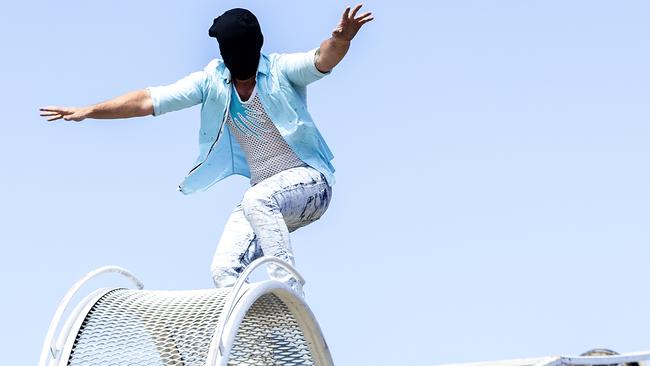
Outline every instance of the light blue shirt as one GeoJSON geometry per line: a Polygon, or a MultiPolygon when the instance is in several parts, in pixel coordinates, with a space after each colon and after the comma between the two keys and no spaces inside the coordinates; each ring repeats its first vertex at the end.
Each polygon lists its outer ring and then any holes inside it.
{"type": "MultiPolygon", "coordinates": [[[[222,179],[234,174],[238,174],[250,178],[250,171],[243,152],[225,124],[233,89],[230,83],[230,73],[221,59],[212,59],[203,70],[192,73],[172,84],[162,86],[148,87],[153,102],[154,116],[201,104],[201,126],[199,136],[199,154],[194,166],[177,188],[183,195],[205,190],[222,179]]],[[[257,93],[267,113],[286,142],[300,159],[323,174],[331,187],[335,182],[333,174],[335,170],[331,162],[333,155],[317,128],[307,109],[306,90],[307,85],[331,73],[324,73],[315,68],[315,55],[317,47],[306,52],[261,54],[256,77],[257,93]]]]}

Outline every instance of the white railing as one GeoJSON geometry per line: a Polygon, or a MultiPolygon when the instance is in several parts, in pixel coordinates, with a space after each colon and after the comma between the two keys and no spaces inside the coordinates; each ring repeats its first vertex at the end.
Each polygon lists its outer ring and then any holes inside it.
{"type": "Polygon", "coordinates": [[[223,335],[225,331],[225,327],[229,320],[238,302],[245,292],[242,289],[248,278],[255,269],[265,264],[273,263],[287,270],[301,285],[305,285],[305,280],[297,271],[293,266],[274,256],[265,256],[255,260],[248,265],[238,278],[231,291],[220,316],[219,322],[215,331],[207,358],[206,364],[211,365],[224,354],[223,343],[223,335]]]}
{"type": "MultiPolygon", "coordinates": [[[[60,302],[48,329],[39,361],[39,366],[47,366],[49,361],[57,358],[62,348],[63,343],[68,336],[72,322],[79,316],[79,311],[84,307],[81,303],[75,308],[62,328],[56,342],[55,341],[56,332],[59,327],[62,317],[68,308],[73,297],[78,293],[82,286],[92,279],[106,273],[116,273],[122,275],[130,280],[138,289],[144,289],[143,283],[129,271],[119,266],[104,266],[90,272],[75,283],[67,292],[60,302]]],[[[101,289],[94,293],[102,291],[101,289]]]]}
{"type": "Polygon", "coordinates": [[[587,366],[610,365],[619,365],[627,363],[647,361],[650,360],[650,351],[637,352],[615,355],[581,356],[555,356],[507,360],[491,361],[451,364],[441,365],[442,366],[562,366],[583,365],[587,366]]]}
{"type": "Polygon", "coordinates": [[[633,362],[638,362],[650,360],[650,351],[646,351],[642,352],[637,352],[624,354],[614,355],[581,356],[560,356],[555,360],[548,362],[535,364],[535,366],[553,366],[576,365],[608,365],[621,364],[633,362]]]}

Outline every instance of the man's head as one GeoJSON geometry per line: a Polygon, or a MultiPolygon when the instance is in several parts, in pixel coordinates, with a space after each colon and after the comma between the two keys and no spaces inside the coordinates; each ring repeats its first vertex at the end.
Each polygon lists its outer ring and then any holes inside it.
{"type": "Polygon", "coordinates": [[[214,19],[213,25],[209,28],[209,36],[217,39],[222,58],[227,68],[230,70],[232,77],[242,80],[251,78],[256,75],[263,41],[263,37],[260,26],[257,19],[253,13],[246,9],[240,8],[234,8],[225,12],[220,16],[214,19]]]}

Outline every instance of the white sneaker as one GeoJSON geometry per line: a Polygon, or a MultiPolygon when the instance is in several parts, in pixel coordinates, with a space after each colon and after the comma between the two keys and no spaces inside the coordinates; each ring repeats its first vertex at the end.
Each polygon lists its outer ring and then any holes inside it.
{"type": "Polygon", "coordinates": [[[305,299],[305,292],[304,292],[302,284],[298,281],[292,278],[290,281],[289,286],[293,289],[295,294],[299,297],[301,297],[304,301],[305,299]]]}

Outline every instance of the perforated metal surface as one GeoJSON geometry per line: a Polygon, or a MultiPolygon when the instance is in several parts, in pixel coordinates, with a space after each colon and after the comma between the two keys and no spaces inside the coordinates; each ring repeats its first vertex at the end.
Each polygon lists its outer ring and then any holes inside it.
{"type": "Polygon", "coordinates": [[[73,366],[108,366],[127,365],[158,366],[163,365],[204,366],[210,343],[227,295],[229,290],[163,291],[150,291],[117,289],[110,292],[101,298],[93,307],[85,319],[74,343],[68,365],[73,366]]]}
{"type": "Polygon", "coordinates": [[[275,294],[266,294],[258,299],[247,312],[241,323],[230,354],[228,365],[251,365],[260,366],[283,365],[291,366],[298,365],[315,365],[309,346],[296,320],[284,303],[275,294]]]}
{"type": "MultiPolygon", "coordinates": [[[[153,366],[204,366],[211,342],[229,290],[225,289],[186,291],[152,291],[117,289],[106,293],[94,304],[83,322],[74,342],[68,362],[69,366],[123,366],[130,365],[153,366]]],[[[315,365],[308,343],[296,319],[282,300],[272,293],[268,293],[258,298],[248,310],[237,330],[227,365],[315,365]]]]}

